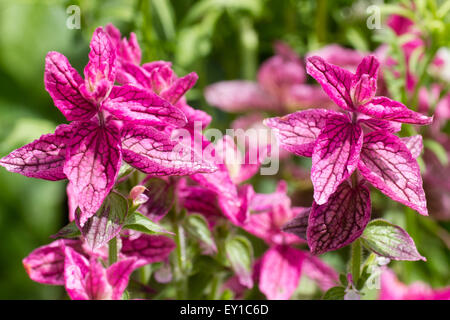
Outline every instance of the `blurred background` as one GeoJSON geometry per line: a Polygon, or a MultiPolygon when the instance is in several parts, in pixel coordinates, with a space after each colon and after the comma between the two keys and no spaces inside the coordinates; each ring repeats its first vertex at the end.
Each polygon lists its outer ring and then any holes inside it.
{"type": "MultiPolygon", "coordinates": [[[[199,74],[199,81],[188,97],[191,105],[204,110],[213,116],[212,127],[224,130],[236,116],[208,106],[202,95],[204,87],[220,80],[243,79],[255,79],[259,64],[273,54],[273,42],[278,39],[286,42],[301,56],[328,43],[335,43],[366,52],[374,50],[380,44],[366,25],[368,5],[380,2],[336,0],[330,1],[268,0],[138,0],[84,1],[0,0],[0,157],[37,138],[42,134],[53,131],[56,124],[64,122],[63,116],[54,106],[43,85],[44,61],[47,51],[57,51],[67,56],[72,65],[81,73],[87,61],[88,47],[93,30],[110,22],[116,25],[125,36],[132,31],[136,33],[143,52],[143,62],[155,60],[172,60],[178,76],[194,71],[199,74]],[[65,11],[71,5],[79,5],[81,16],[80,29],[69,29],[65,23],[72,12],[65,11]]],[[[37,284],[29,279],[22,265],[22,259],[37,247],[50,242],[49,236],[59,230],[67,221],[65,182],[51,182],[23,177],[0,168],[0,299],[55,299],[66,298],[62,288],[37,284]]],[[[449,269],[450,261],[448,245],[449,223],[445,221],[424,220],[413,212],[408,231],[416,241],[419,251],[428,258],[428,262],[404,262],[395,269],[402,272],[404,282],[421,280],[439,288],[450,284],[449,269]]],[[[384,217],[394,223],[405,225],[410,216],[392,202],[384,217]]],[[[345,268],[344,260],[339,260],[339,255],[330,255],[327,260],[339,269],[345,268]]],[[[272,190],[276,180],[267,179],[256,190],[272,190]]],[[[374,203],[386,201],[386,197],[374,193],[374,203]]]]}

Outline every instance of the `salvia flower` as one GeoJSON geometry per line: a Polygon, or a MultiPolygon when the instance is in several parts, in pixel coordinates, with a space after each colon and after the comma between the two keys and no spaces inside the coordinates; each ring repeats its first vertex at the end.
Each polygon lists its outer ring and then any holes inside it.
{"type": "Polygon", "coordinates": [[[304,243],[304,241],[291,233],[284,232],[282,228],[286,223],[295,217],[302,216],[308,217],[310,208],[292,207],[290,199],[287,195],[287,184],[281,180],[275,192],[268,194],[254,194],[250,201],[249,208],[251,213],[247,222],[242,225],[243,229],[265,241],[270,246],[262,257],[258,265],[258,286],[268,299],[289,299],[298,286],[301,277],[304,273],[318,284],[325,291],[337,283],[337,275],[334,270],[307,252],[297,249],[292,245],[304,243]]]}
{"type": "Polygon", "coordinates": [[[133,239],[126,237],[119,238],[121,249],[119,253],[119,261],[113,264],[107,268],[103,267],[108,258],[107,247],[102,247],[93,251],[87,243],[79,239],[60,239],[36,249],[27,256],[23,261],[25,269],[32,280],[40,283],[52,285],[64,285],[70,298],[77,300],[106,299],[121,299],[123,293],[128,284],[129,277],[134,270],[148,264],[166,260],[170,253],[175,247],[173,240],[164,236],[141,235],[133,239]]]}
{"type": "Polygon", "coordinates": [[[198,171],[214,171],[214,166],[184,157],[182,159],[173,151],[176,145],[169,137],[151,126],[170,124],[177,126],[184,126],[187,118],[182,111],[154,93],[130,85],[115,86],[117,66],[117,52],[104,30],[100,27],[94,33],[90,46],[89,62],[84,70],[84,80],[70,64],[65,56],[57,52],[51,52],[47,55],[44,80],[45,86],[56,106],[71,124],[58,126],[54,134],[48,134],[2,158],[0,164],[10,171],[20,173],[26,176],[50,180],[69,179],[68,189],[69,201],[74,209],[79,208],[81,212],[76,221],[81,227],[96,212],[114,185],[122,160],[147,173],[166,175],[192,174],[198,171]]]}
{"type": "Polygon", "coordinates": [[[361,234],[370,218],[370,194],[365,181],[369,182],[389,197],[414,209],[424,215],[428,215],[419,167],[415,159],[418,155],[416,150],[412,153],[402,139],[394,135],[400,128],[401,123],[424,125],[431,123],[433,119],[415,112],[398,102],[385,97],[375,97],[379,62],[374,56],[367,56],[360,63],[355,74],[326,62],[321,57],[310,57],[307,62],[307,72],[318,81],[329,96],[344,112],[338,112],[322,109],[314,109],[296,112],[283,117],[266,119],[265,124],[272,128],[282,147],[299,156],[312,157],[311,179],[314,187],[314,202],[308,224],[309,244],[313,252],[318,253],[341,247],[351,242],[361,234]],[[351,184],[349,180],[357,168],[358,173],[354,175],[351,184]],[[334,213],[334,219],[330,219],[330,211],[334,213]]]}

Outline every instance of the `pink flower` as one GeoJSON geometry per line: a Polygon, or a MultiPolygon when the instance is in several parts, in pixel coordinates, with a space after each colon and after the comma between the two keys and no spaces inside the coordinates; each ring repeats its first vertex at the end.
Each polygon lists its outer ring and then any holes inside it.
{"type": "Polygon", "coordinates": [[[304,216],[308,217],[310,208],[296,207],[291,207],[291,202],[286,193],[286,183],[282,180],[273,194],[255,194],[251,199],[249,208],[252,213],[246,223],[241,226],[250,233],[262,239],[269,245],[269,249],[263,255],[258,265],[258,273],[256,278],[258,281],[260,290],[265,294],[268,299],[289,299],[298,286],[302,272],[316,281],[324,291],[336,284],[337,274],[328,266],[308,253],[291,246],[305,242],[294,235],[281,230],[284,225],[295,217],[304,216]]]}
{"type": "Polygon", "coordinates": [[[214,213],[219,208],[222,213],[232,222],[237,225],[244,223],[248,217],[248,201],[253,192],[251,185],[247,185],[239,186],[241,183],[255,175],[259,169],[262,161],[265,156],[264,152],[256,154],[254,160],[250,155],[251,149],[243,157],[231,137],[226,135],[214,146],[208,142],[205,148],[212,149],[218,170],[212,173],[200,173],[191,175],[189,178],[197,184],[193,186],[185,183],[179,186],[178,191],[178,196],[183,206],[190,211],[203,213],[208,217],[218,216],[214,213]]]}
{"type": "Polygon", "coordinates": [[[22,261],[25,269],[32,280],[40,283],[54,285],[64,285],[71,299],[121,299],[122,294],[127,286],[129,277],[134,270],[147,264],[166,260],[170,253],[175,247],[175,243],[169,237],[141,235],[134,239],[123,236],[119,242],[121,249],[119,255],[119,261],[105,269],[100,261],[107,262],[107,251],[106,246],[93,251],[83,240],[67,239],[57,240],[47,245],[37,248],[22,261]]]}
{"type": "Polygon", "coordinates": [[[423,125],[431,123],[433,119],[410,110],[402,104],[385,97],[375,97],[379,62],[374,56],[367,56],[359,65],[355,74],[334,65],[329,64],[319,57],[310,57],[307,63],[307,72],[321,84],[324,90],[335,103],[345,111],[343,113],[322,109],[315,109],[296,112],[283,117],[266,119],[265,124],[272,128],[282,147],[299,156],[312,156],[311,178],[314,188],[314,201],[308,224],[308,242],[313,253],[321,253],[347,245],[360,236],[370,218],[370,194],[364,181],[365,179],[389,197],[414,209],[423,215],[427,215],[426,201],[419,168],[414,156],[403,140],[392,134],[400,130],[400,123],[409,123],[423,125]],[[363,180],[356,175],[352,185],[347,182],[357,168],[363,180]],[[328,211],[335,211],[334,219],[327,218],[328,211]]]}
{"type": "Polygon", "coordinates": [[[183,126],[186,122],[186,117],[183,112],[155,94],[132,85],[114,86],[117,68],[117,53],[108,36],[101,27],[95,30],[92,40],[88,63],[84,70],[85,77],[84,81],[64,56],[56,52],[51,52],[46,56],[45,86],[56,106],[71,123],[67,125],[60,125],[53,134],[48,134],[0,159],[0,164],[10,171],[20,173],[26,176],[50,180],[60,180],[65,178],[69,180],[69,201],[73,210],[79,208],[81,213],[77,217],[77,222],[81,227],[97,211],[114,185],[120,167],[123,160],[141,171],[158,175],[184,175],[193,173],[215,171],[214,166],[194,160],[179,161],[177,154],[173,151],[177,144],[170,140],[169,136],[153,128],[152,125],[166,125],[183,126]]]}
{"type": "Polygon", "coordinates": [[[129,41],[125,38],[121,39],[120,31],[111,24],[107,24],[106,29],[115,47],[120,64],[117,73],[117,81],[122,84],[130,84],[146,90],[155,93],[179,109],[186,115],[187,121],[185,128],[193,130],[194,123],[199,121],[203,130],[210,122],[212,118],[203,111],[194,109],[188,105],[184,96],[186,92],[194,86],[198,78],[197,74],[193,72],[183,77],[179,78],[174,72],[171,67],[171,63],[164,61],[156,61],[144,64],[140,67],[141,55],[141,51],[137,42],[135,34],[131,32],[129,41]]]}
{"type": "Polygon", "coordinates": [[[450,300],[450,287],[439,289],[433,289],[424,283],[416,282],[410,285],[406,285],[400,282],[392,270],[386,268],[381,275],[381,287],[379,295],[379,300],[450,300]]]}
{"type": "Polygon", "coordinates": [[[258,83],[240,80],[218,82],[206,88],[205,92],[205,96],[208,103],[223,110],[231,112],[236,112],[256,110],[264,110],[280,112],[327,103],[326,96],[322,93],[318,87],[305,84],[306,78],[304,67],[302,62],[295,52],[285,44],[281,42],[276,42],[275,47],[276,55],[272,57],[263,63],[258,73],[258,83]]]}

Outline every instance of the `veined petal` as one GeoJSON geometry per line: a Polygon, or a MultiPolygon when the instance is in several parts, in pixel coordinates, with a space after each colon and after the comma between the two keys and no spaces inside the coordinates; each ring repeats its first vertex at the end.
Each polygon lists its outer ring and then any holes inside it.
{"type": "Polygon", "coordinates": [[[104,199],[108,195],[114,184],[121,165],[121,147],[119,129],[111,122],[105,127],[101,127],[97,124],[93,122],[84,122],[77,125],[71,144],[68,148],[67,160],[64,166],[64,172],[71,183],[72,191],[72,196],[75,197],[73,204],[80,209],[81,213],[77,218],[77,222],[81,228],[87,220],[99,209],[104,199]]]}
{"type": "Polygon", "coordinates": [[[42,246],[34,250],[22,261],[25,269],[31,279],[32,280],[40,283],[54,285],[64,285],[64,262],[65,258],[64,249],[65,246],[75,247],[79,245],[81,241],[68,239],[59,239],[47,245],[42,246]]]}
{"type": "Polygon", "coordinates": [[[413,111],[409,109],[404,105],[399,102],[390,99],[386,97],[376,97],[367,103],[359,106],[357,111],[372,117],[376,119],[406,123],[422,125],[427,125],[433,123],[433,117],[428,117],[419,113],[413,111]]]}
{"type": "Polygon", "coordinates": [[[359,160],[359,156],[363,140],[363,134],[360,126],[352,124],[345,116],[340,115],[330,117],[317,139],[314,149],[312,159],[311,179],[314,187],[314,198],[318,205],[326,203],[329,197],[335,192],[339,185],[351,175],[356,168],[359,160]]]}
{"type": "Polygon", "coordinates": [[[234,80],[236,81],[225,81],[216,83],[209,86],[205,89],[205,97],[208,103],[209,104],[225,111],[232,112],[237,112],[255,109],[264,110],[278,110],[278,102],[274,97],[265,91],[256,83],[248,81],[234,80]]]}
{"type": "Polygon", "coordinates": [[[120,67],[117,71],[117,80],[120,84],[124,85],[126,84],[130,84],[142,87],[148,89],[152,89],[150,81],[151,77],[150,73],[146,71],[143,67],[136,65],[130,62],[122,62],[120,67]]]}
{"type": "Polygon", "coordinates": [[[379,67],[380,63],[375,56],[366,56],[361,62],[358,66],[356,73],[352,81],[351,92],[351,96],[355,105],[359,105],[365,103],[369,101],[375,96],[377,88],[377,80],[379,67]]]}
{"type": "Polygon", "coordinates": [[[71,125],[59,125],[56,129],[54,134],[49,134],[43,135],[38,139],[12,152],[8,155],[0,159],[0,165],[4,167],[11,172],[19,173],[25,176],[30,177],[54,181],[67,178],[63,171],[64,163],[66,159],[66,140],[70,137],[72,129],[71,125]]]}
{"type": "Polygon", "coordinates": [[[127,257],[136,257],[136,268],[144,265],[162,261],[168,258],[170,254],[176,247],[175,242],[171,238],[160,235],[147,235],[143,234],[136,239],[132,239],[125,237],[122,238],[122,245],[121,254],[127,257]]]}
{"type": "Polygon", "coordinates": [[[89,296],[89,300],[108,300],[112,298],[112,287],[107,280],[106,271],[99,261],[92,257],[89,265],[90,269],[84,280],[85,282],[85,290],[89,296]]]}
{"type": "Polygon", "coordinates": [[[364,117],[359,116],[357,123],[365,126],[371,130],[369,131],[385,130],[390,132],[393,133],[399,132],[401,129],[401,125],[403,125],[399,122],[394,122],[376,119],[374,119],[364,115],[364,117]]]}
{"type": "Polygon", "coordinates": [[[354,107],[350,94],[350,90],[353,78],[354,77],[352,73],[346,70],[332,64],[329,64],[321,58],[317,56],[314,56],[307,59],[306,69],[308,74],[310,75],[319,82],[324,90],[333,101],[339,106],[345,110],[352,111],[354,107]]]}
{"type": "Polygon", "coordinates": [[[279,144],[285,149],[299,156],[303,156],[310,157],[313,152],[315,142],[321,131],[324,128],[327,121],[332,115],[340,115],[340,113],[324,109],[309,109],[311,110],[298,111],[283,117],[276,117],[263,120],[265,125],[271,128],[277,139],[279,144]]]}
{"type": "Polygon", "coordinates": [[[386,195],[394,200],[404,204],[419,212],[420,214],[427,215],[427,210],[425,194],[422,185],[422,180],[417,162],[403,142],[399,138],[388,132],[384,131],[376,131],[368,134],[364,137],[364,143],[361,152],[360,160],[358,168],[362,175],[373,185],[386,195]]]}
{"type": "Polygon", "coordinates": [[[106,271],[106,275],[108,282],[112,288],[112,294],[111,299],[116,300],[121,299],[122,295],[126,288],[128,284],[131,273],[137,268],[136,263],[136,258],[135,257],[124,259],[111,265],[106,271]]]}
{"type": "Polygon", "coordinates": [[[182,97],[183,97],[186,92],[193,87],[198,79],[198,75],[194,72],[192,72],[185,76],[177,79],[172,83],[170,87],[160,93],[161,97],[166,100],[173,104],[175,104],[182,97]]]}
{"type": "Polygon", "coordinates": [[[44,79],[45,87],[52,98],[56,106],[62,113],[68,121],[81,120],[88,120],[93,117],[96,112],[96,107],[81,94],[79,87],[83,84],[83,80],[76,70],[71,65],[65,56],[57,52],[49,52],[46,57],[46,61],[44,79]]]}
{"type": "Polygon", "coordinates": [[[64,271],[65,287],[68,294],[71,299],[76,300],[86,300],[90,299],[89,293],[86,290],[85,284],[85,280],[90,270],[90,266],[89,262],[85,257],[78,253],[70,247],[65,247],[64,252],[65,256],[64,265],[64,271]]]}
{"type": "Polygon", "coordinates": [[[120,120],[125,120],[147,125],[164,124],[170,124],[183,127],[186,123],[186,118],[183,112],[166,101],[151,91],[142,89],[131,85],[126,85],[122,86],[114,86],[108,100],[102,104],[103,108],[107,110],[120,120]]]}
{"type": "Polygon", "coordinates": [[[96,99],[102,99],[107,94],[114,84],[116,73],[116,49],[113,45],[107,33],[103,29],[102,27],[98,27],[94,33],[90,45],[89,61],[84,70],[85,80],[85,90],[96,99]]]}
{"type": "Polygon", "coordinates": [[[297,287],[301,276],[304,254],[298,250],[285,245],[281,245],[270,248],[263,256],[260,267],[259,286],[260,290],[264,293],[269,300],[284,300],[289,299],[297,287]]]}
{"type": "Polygon", "coordinates": [[[371,55],[364,57],[363,59],[358,66],[357,69],[355,76],[355,79],[359,79],[362,75],[366,74],[370,77],[375,79],[378,77],[378,73],[380,64],[378,60],[375,56],[371,55]]]}
{"type": "Polygon", "coordinates": [[[125,125],[122,131],[122,139],[123,159],[132,166],[148,174],[156,175],[188,175],[200,172],[212,172],[216,170],[215,165],[202,160],[202,155],[198,155],[193,149],[188,146],[170,140],[170,137],[164,133],[153,128],[135,125],[125,125]]]}
{"type": "Polygon", "coordinates": [[[217,194],[213,191],[209,189],[202,186],[198,186],[182,185],[177,188],[177,197],[179,204],[189,212],[201,213],[208,218],[215,216],[220,214],[220,209],[217,202],[217,194]]]}
{"type": "Polygon", "coordinates": [[[400,138],[405,145],[411,153],[414,159],[417,159],[420,155],[423,149],[423,139],[421,135],[417,135],[413,136],[400,138]]]}
{"type": "Polygon", "coordinates": [[[362,183],[352,188],[348,181],[344,181],[332,195],[324,205],[318,205],[315,201],[313,204],[307,227],[307,238],[310,249],[313,254],[319,254],[344,247],[360,237],[370,219],[371,211],[370,190],[362,183]]]}

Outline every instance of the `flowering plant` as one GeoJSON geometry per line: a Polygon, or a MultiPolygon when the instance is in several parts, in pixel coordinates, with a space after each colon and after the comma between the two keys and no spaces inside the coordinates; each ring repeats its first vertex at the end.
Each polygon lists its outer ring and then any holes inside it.
{"type": "MultiPolygon", "coordinates": [[[[351,49],[335,43],[327,44],[319,31],[316,40],[285,37],[273,43],[275,54],[255,69],[255,21],[262,18],[253,6],[234,7],[227,3],[215,13],[202,5],[194,6],[175,42],[171,25],[160,21],[168,42],[161,46],[179,45],[172,55],[160,56],[152,32],[145,29],[149,16],[143,15],[144,26],[135,25],[127,38],[111,23],[98,27],[92,32],[83,76],[77,71],[78,61],[55,51],[45,54],[44,86],[54,105],[66,120],[24,146],[8,147],[0,161],[2,168],[26,177],[50,181],[64,181],[67,204],[65,223],[49,232],[51,241],[35,246],[21,262],[31,281],[64,288],[68,298],[76,300],[119,299],[367,299],[449,299],[448,282],[413,281],[416,268],[433,268],[444,279],[446,274],[435,261],[448,254],[448,200],[449,144],[448,123],[450,106],[449,83],[443,71],[450,65],[443,35],[450,25],[447,16],[450,6],[437,2],[432,6],[405,1],[402,5],[385,7],[386,11],[396,9],[387,18],[384,29],[374,33],[383,43],[369,42],[364,46],[349,33],[351,49]],[[206,71],[181,50],[191,42],[198,44],[196,56],[206,61],[215,43],[207,41],[227,11],[243,18],[239,25],[245,80],[210,81],[206,71]],[[185,36],[196,30],[203,41],[185,36]],[[225,135],[217,129],[229,125],[225,135]]],[[[154,11],[159,14],[165,10],[163,4],[154,11]]]]}

